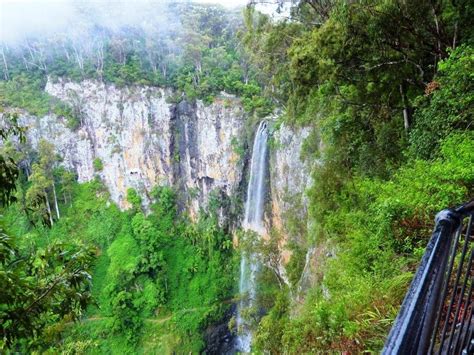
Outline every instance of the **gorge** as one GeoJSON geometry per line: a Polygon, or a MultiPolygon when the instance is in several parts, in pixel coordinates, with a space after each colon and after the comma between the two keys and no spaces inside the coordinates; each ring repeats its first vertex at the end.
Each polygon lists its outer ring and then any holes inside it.
{"type": "Polygon", "coordinates": [[[4,1],[0,4],[0,282],[0,353],[123,354],[255,354],[379,353],[427,245],[436,212],[469,200],[474,194],[474,90],[473,7],[469,1],[386,1],[360,2],[307,0],[230,2],[217,0],[221,5],[202,0],[176,1],[4,1]]]}
{"type": "MultiPolygon", "coordinates": [[[[54,81],[49,78],[44,89],[50,95],[76,108],[81,112],[81,126],[75,130],[68,127],[66,120],[52,113],[41,117],[20,111],[19,122],[26,128],[27,144],[21,149],[26,152],[39,150],[42,141],[54,142],[54,151],[60,159],[60,166],[74,172],[80,184],[100,180],[106,188],[112,201],[124,210],[132,208],[128,193],[131,188],[140,195],[140,208],[150,211],[154,199],[153,190],[155,186],[171,186],[175,188],[178,205],[194,220],[198,220],[202,210],[207,209],[211,200],[217,197],[232,204],[218,206],[217,214],[221,224],[230,226],[235,225],[254,232],[250,238],[265,234],[271,228],[283,232],[287,213],[291,209],[305,219],[304,189],[310,185],[306,179],[310,166],[293,157],[299,154],[307,131],[284,126],[273,127],[273,148],[267,147],[271,121],[264,120],[251,126],[238,98],[224,93],[210,106],[202,102],[190,103],[183,101],[178,104],[168,102],[173,93],[170,89],[130,86],[121,88],[91,80],[76,82],[61,78],[54,81]],[[254,140],[253,144],[246,143],[247,137],[254,140]],[[97,161],[102,164],[97,170],[97,161]],[[240,150],[248,145],[252,147],[240,150]]],[[[243,251],[240,261],[240,270],[234,279],[237,290],[236,331],[235,346],[238,351],[249,352],[254,324],[250,325],[242,313],[256,307],[257,273],[262,261],[255,251],[243,251]]],[[[285,237],[278,248],[282,256],[275,267],[282,276],[291,252],[284,246],[290,241],[285,237]]],[[[219,343],[228,337],[225,332],[207,345],[214,350],[227,346],[219,343]]],[[[33,162],[27,158],[23,164],[31,169],[33,162]]],[[[304,279],[308,289],[311,276],[304,279]]]]}

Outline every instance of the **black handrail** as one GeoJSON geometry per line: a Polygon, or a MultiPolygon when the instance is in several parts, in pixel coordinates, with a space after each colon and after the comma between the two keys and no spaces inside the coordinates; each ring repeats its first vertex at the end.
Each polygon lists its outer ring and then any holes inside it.
{"type": "Polygon", "coordinates": [[[474,274],[473,266],[474,250],[474,232],[473,228],[474,200],[457,208],[444,210],[437,214],[435,228],[424,255],[382,351],[384,355],[398,354],[402,355],[419,354],[474,354],[474,322],[473,313],[474,301],[473,296],[474,274]]]}

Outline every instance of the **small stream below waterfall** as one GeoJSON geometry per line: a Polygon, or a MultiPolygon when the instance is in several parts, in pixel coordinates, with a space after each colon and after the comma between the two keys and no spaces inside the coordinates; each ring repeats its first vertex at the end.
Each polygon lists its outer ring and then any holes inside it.
{"type": "MultiPolygon", "coordinates": [[[[266,179],[268,166],[267,151],[268,131],[267,122],[261,121],[255,135],[250,167],[250,177],[247,190],[247,199],[245,205],[245,215],[242,225],[244,229],[253,231],[260,236],[264,234],[265,230],[263,220],[264,206],[267,186],[266,185],[266,179]]],[[[253,333],[243,315],[243,311],[254,306],[256,298],[256,279],[260,265],[257,254],[242,253],[240,268],[239,291],[241,299],[237,306],[237,315],[236,320],[239,333],[236,338],[235,350],[246,353],[250,352],[253,333]]]]}

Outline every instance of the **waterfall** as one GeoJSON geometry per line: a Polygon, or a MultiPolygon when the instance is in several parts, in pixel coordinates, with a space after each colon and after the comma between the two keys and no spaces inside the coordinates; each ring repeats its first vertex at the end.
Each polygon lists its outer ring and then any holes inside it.
{"type": "MultiPolygon", "coordinates": [[[[250,178],[247,191],[247,198],[245,206],[245,216],[243,222],[244,229],[251,230],[261,235],[265,232],[265,228],[263,224],[263,215],[266,190],[267,156],[267,148],[268,130],[266,121],[262,121],[259,126],[255,136],[251,161],[250,172],[250,178]]],[[[252,333],[242,315],[242,310],[253,306],[256,298],[256,278],[259,267],[258,259],[256,255],[243,253],[240,265],[240,269],[239,292],[242,298],[238,305],[236,322],[239,332],[236,341],[236,350],[243,352],[250,352],[250,348],[252,339],[252,333]]]]}

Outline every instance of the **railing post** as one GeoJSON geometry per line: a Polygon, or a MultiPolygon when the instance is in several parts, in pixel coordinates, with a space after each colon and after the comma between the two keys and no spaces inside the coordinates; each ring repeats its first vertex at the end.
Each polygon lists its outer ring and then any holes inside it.
{"type": "Polygon", "coordinates": [[[436,311],[440,306],[441,298],[440,291],[443,286],[444,275],[449,256],[449,252],[452,242],[454,231],[461,225],[461,218],[456,211],[449,209],[440,212],[436,217],[436,226],[414,278],[385,344],[382,353],[386,355],[400,354],[426,354],[430,346],[430,340],[437,317],[436,311]]]}

